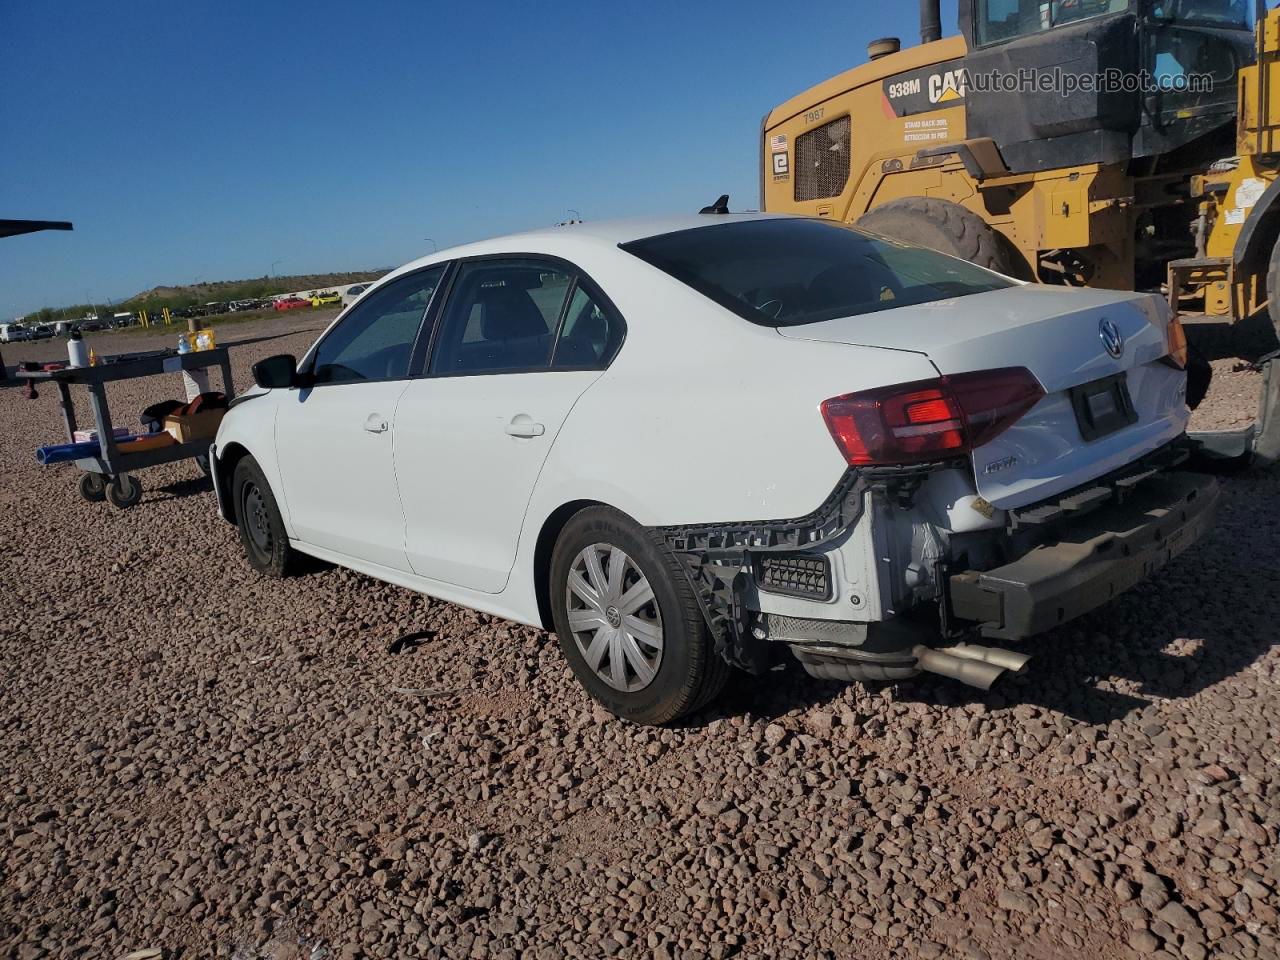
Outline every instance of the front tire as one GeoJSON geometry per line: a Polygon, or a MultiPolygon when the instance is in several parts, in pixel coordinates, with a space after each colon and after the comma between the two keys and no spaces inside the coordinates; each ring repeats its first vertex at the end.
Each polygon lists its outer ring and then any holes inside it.
{"type": "Polygon", "coordinates": [[[573,516],[559,536],[551,560],[550,583],[553,617],[561,648],[577,679],[594,699],[619,718],[642,724],[664,724],[702,708],[722,691],[731,668],[716,652],[690,583],[674,557],[639,525],[612,507],[590,507],[573,516]]]}
{"type": "Polygon", "coordinates": [[[253,569],[267,576],[280,578],[290,575],[297,566],[297,554],[290,545],[276,501],[263,472],[252,456],[246,456],[236,464],[232,481],[232,493],[237,525],[248,562],[253,569]]]}

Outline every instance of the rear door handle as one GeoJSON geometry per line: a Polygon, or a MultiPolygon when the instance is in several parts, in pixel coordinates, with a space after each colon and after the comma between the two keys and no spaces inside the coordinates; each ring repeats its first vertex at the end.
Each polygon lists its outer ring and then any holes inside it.
{"type": "Polygon", "coordinates": [[[531,438],[545,435],[545,425],[534,422],[527,414],[520,414],[513,418],[505,427],[505,432],[510,436],[522,438],[531,438]]]}
{"type": "Polygon", "coordinates": [[[387,431],[389,427],[388,421],[381,415],[376,413],[372,413],[366,419],[364,423],[364,430],[371,433],[382,433],[387,431]]]}

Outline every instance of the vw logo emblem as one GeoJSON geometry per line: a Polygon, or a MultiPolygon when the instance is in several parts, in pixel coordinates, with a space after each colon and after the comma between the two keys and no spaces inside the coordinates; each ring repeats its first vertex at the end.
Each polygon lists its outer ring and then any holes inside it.
{"type": "Polygon", "coordinates": [[[1099,323],[1099,335],[1107,352],[1112,358],[1119,359],[1122,355],[1124,347],[1124,338],[1116,324],[1107,318],[1103,318],[1099,323]]]}

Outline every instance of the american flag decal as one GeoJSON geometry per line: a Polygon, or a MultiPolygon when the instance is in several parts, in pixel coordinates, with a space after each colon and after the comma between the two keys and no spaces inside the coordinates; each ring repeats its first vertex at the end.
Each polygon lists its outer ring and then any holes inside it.
{"type": "Polygon", "coordinates": [[[780,152],[787,150],[787,137],[784,135],[776,135],[771,137],[770,142],[770,152],[780,152]]]}

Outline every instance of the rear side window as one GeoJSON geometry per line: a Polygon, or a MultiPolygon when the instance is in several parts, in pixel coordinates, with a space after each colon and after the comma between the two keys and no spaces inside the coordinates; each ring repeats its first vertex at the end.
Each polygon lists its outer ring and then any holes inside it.
{"type": "Polygon", "coordinates": [[[431,361],[431,373],[441,375],[526,370],[547,367],[563,307],[573,284],[571,274],[550,264],[535,260],[477,260],[461,265],[447,303],[431,361]]]}
{"type": "Polygon", "coordinates": [[[325,384],[377,380],[400,379],[407,376],[413,346],[428,306],[446,268],[442,265],[406,276],[388,284],[354,306],[317,346],[314,356],[313,371],[315,384],[325,384]]]}
{"type": "Polygon", "coordinates": [[[749,321],[768,326],[794,326],[1013,287],[1015,282],[956,258],[876,236],[824,220],[801,218],[769,218],[715,224],[629,242],[621,247],[749,321]]]}
{"type": "Polygon", "coordinates": [[[574,368],[593,368],[607,365],[621,344],[624,334],[623,322],[617,315],[605,309],[581,286],[575,286],[567,307],[555,349],[552,366],[559,369],[574,368]]]}

